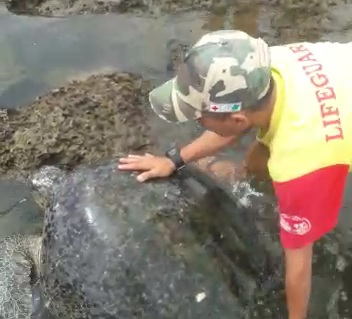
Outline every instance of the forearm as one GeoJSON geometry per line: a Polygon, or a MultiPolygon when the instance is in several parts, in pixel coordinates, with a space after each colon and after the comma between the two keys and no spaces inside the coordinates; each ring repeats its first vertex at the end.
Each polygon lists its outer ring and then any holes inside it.
{"type": "Polygon", "coordinates": [[[205,131],[202,135],[191,143],[187,145],[181,149],[181,156],[184,162],[187,163],[193,162],[205,157],[210,156],[216,153],[230,144],[235,142],[237,138],[236,136],[227,137],[223,137],[214,133],[210,131],[205,131]]]}

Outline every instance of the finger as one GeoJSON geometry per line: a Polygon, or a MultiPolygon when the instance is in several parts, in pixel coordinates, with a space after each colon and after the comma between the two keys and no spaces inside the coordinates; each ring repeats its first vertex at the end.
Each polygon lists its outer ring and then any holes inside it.
{"type": "Polygon", "coordinates": [[[150,179],[157,177],[157,172],[154,170],[150,170],[145,172],[144,172],[140,174],[137,176],[137,180],[140,182],[144,182],[150,179]]]}
{"type": "Polygon", "coordinates": [[[145,157],[151,158],[154,157],[153,155],[149,153],[145,153],[145,157]]]}
{"type": "Polygon", "coordinates": [[[117,166],[119,170],[145,170],[145,165],[144,167],[141,163],[135,162],[136,163],[132,163],[118,164],[117,166]]]}
{"type": "Polygon", "coordinates": [[[140,161],[140,159],[127,157],[123,157],[125,158],[120,158],[119,161],[121,163],[136,163],[136,162],[140,161]]]}
{"type": "Polygon", "coordinates": [[[145,156],[141,155],[130,154],[129,153],[128,158],[133,158],[140,159],[144,157],[145,156]]]}

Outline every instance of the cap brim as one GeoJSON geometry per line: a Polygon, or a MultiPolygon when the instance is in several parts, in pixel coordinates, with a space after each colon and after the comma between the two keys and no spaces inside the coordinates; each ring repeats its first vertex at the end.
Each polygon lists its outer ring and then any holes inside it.
{"type": "Polygon", "coordinates": [[[200,114],[197,110],[187,103],[181,99],[175,87],[176,78],[173,78],[160,86],[152,90],[149,94],[149,99],[151,106],[153,110],[158,116],[166,121],[171,122],[184,122],[195,119],[199,118],[200,114]]]}

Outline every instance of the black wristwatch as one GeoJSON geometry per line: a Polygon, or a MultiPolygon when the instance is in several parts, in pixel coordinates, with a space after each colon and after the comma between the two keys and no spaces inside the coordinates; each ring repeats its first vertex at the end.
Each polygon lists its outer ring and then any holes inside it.
{"type": "Polygon", "coordinates": [[[177,147],[173,147],[165,153],[166,157],[168,157],[174,164],[176,168],[176,170],[179,170],[185,166],[185,164],[181,156],[180,151],[177,147]]]}

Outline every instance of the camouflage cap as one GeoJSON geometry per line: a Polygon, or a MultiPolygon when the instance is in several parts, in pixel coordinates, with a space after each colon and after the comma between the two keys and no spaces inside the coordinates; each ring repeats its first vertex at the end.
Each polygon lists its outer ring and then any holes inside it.
{"type": "Polygon", "coordinates": [[[222,30],[206,34],[190,49],[177,71],[176,77],[151,91],[149,97],[152,108],[160,117],[169,122],[183,122],[201,117],[203,112],[235,112],[255,106],[258,101],[265,96],[269,89],[271,73],[269,48],[265,41],[260,38],[253,38],[246,33],[238,30],[222,30]]]}

